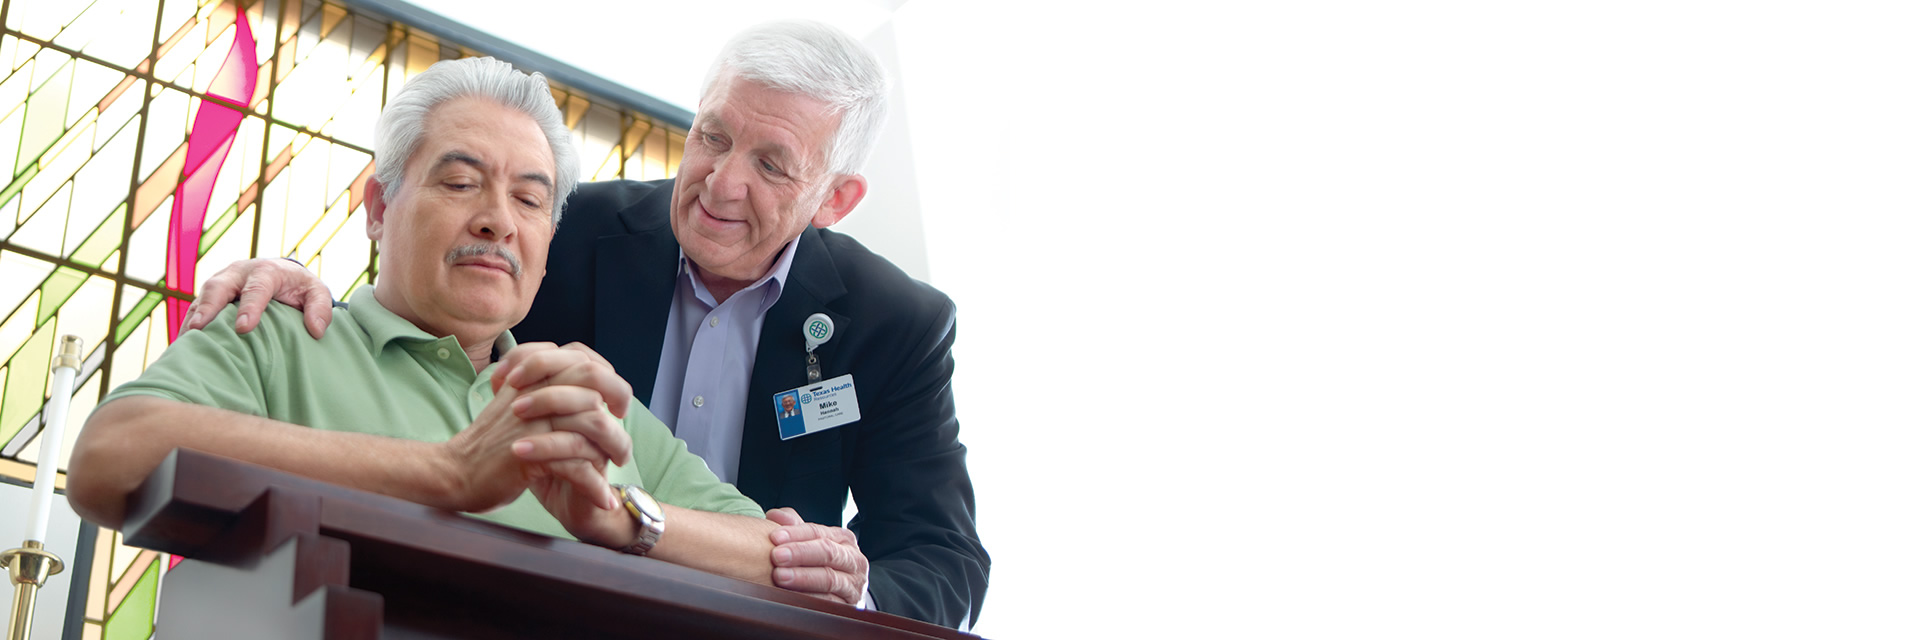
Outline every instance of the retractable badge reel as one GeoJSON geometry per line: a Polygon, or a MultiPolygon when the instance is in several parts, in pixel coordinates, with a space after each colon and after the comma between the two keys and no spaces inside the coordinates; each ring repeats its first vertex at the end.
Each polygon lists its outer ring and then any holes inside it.
{"type": "Polygon", "coordinates": [[[806,320],[803,331],[807,355],[807,375],[809,385],[821,381],[821,373],[817,357],[814,352],[817,347],[831,339],[834,332],[834,325],[830,317],[822,313],[814,313],[806,320]]]}

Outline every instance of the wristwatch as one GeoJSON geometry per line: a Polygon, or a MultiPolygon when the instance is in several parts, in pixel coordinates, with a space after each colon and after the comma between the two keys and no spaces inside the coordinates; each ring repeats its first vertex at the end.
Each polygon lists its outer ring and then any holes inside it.
{"type": "Polygon", "coordinates": [[[663,534],[665,526],[663,510],[653,498],[638,486],[627,484],[615,484],[611,487],[620,492],[625,508],[635,519],[639,533],[633,543],[619,550],[625,553],[644,556],[655,546],[663,534]]]}

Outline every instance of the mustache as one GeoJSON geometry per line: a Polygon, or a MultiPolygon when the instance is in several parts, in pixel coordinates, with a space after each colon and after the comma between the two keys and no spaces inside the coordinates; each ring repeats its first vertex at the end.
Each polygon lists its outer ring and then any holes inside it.
{"type": "Polygon", "coordinates": [[[451,265],[460,259],[465,258],[483,256],[492,256],[502,259],[510,265],[513,277],[517,279],[521,278],[523,272],[521,262],[510,252],[496,245],[477,243],[458,247],[448,252],[445,258],[446,264],[451,265]]]}

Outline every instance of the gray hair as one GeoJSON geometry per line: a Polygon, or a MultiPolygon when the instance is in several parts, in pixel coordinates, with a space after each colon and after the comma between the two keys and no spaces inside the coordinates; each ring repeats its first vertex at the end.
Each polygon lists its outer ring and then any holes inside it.
{"type": "Polygon", "coordinates": [[[726,71],[776,90],[797,93],[829,104],[828,115],[841,114],[840,125],[824,151],[830,173],[857,174],[874,147],[886,117],[888,80],[876,58],[866,47],[834,27],[817,22],[796,20],[763,23],[745,30],[730,40],[708,71],[700,92],[703,100],[726,71]]]}
{"type": "Polygon", "coordinates": [[[526,74],[515,69],[511,64],[489,57],[439,61],[408,81],[383,109],[376,124],[374,149],[375,161],[375,178],[389,193],[404,182],[404,166],[422,142],[427,114],[442,104],[463,97],[485,98],[526,114],[538,125],[550,145],[556,172],[552,205],[552,223],[557,226],[560,222],[562,206],[579,181],[580,163],[573,136],[566,126],[545,77],[539,73],[526,74]]]}

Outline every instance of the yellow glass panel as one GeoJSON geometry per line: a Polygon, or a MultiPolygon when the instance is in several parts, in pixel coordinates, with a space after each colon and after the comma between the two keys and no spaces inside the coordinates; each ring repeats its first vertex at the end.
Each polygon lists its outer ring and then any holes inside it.
{"type": "Polygon", "coordinates": [[[157,306],[150,312],[149,319],[150,330],[146,333],[147,343],[144,353],[146,360],[137,369],[143,371],[162,355],[169,344],[168,325],[164,306],[157,306]]]}
{"type": "Polygon", "coordinates": [[[284,256],[284,230],[287,223],[290,185],[292,181],[285,179],[287,171],[281,171],[281,177],[268,183],[262,193],[260,209],[259,231],[257,241],[257,256],[274,257],[284,256]]]}
{"type": "Polygon", "coordinates": [[[124,68],[131,68],[144,59],[150,50],[156,12],[151,0],[99,0],[94,3],[68,32],[83,37],[88,41],[73,46],[92,56],[124,68]]]}
{"type": "Polygon", "coordinates": [[[179,34],[171,49],[167,50],[154,66],[153,73],[156,78],[178,84],[191,84],[192,77],[183,75],[189,72],[193,64],[206,50],[206,33],[208,26],[205,22],[196,21],[186,26],[184,34],[179,34]]]}
{"type": "MultiPolygon", "coordinates": [[[[99,376],[95,375],[77,384],[70,402],[65,426],[61,433],[61,446],[57,454],[56,469],[63,472],[69,468],[74,444],[85,421],[97,405],[101,393],[99,376]]],[[[18,456],[20,460],[37,466],[42,464],[40,457],[41,442],[46,434],[46,429],[43,425],[34,427],[36,433],[25,443],[18,456]]],[[[39,419],[44,420],[44,406],[37,408],[40,413],[39,419]]]]}
{"type": "Polygon", "coordinates": [[[240,216],[235,224],[228,226],[226,230],[201,257],[196,274],[195,291],[201,291],[206,279],[217,273],[218,269],[235,261],[249,258],[252,244],[252,218],[254,214],[249,210],[248,214],[240,216]]]}
{"type": "MultiPolygon", "coordinates": [[[[64,429],[58,471],[67,472],[70,467],[72,452],[79,433],[84,427],[86,419],[92,414],[104,392],[102,388],[103,378],[97,372],[76,389],[75,395],[71,398],[67,416],[67,424],[64,429]]],[[[97,344],[88,342],[88,350],[97,349],[97,344]]]]}
{"type": "Polygon", "coordinates": [[[185,143],[187,131],[190,127],[188,94],[169,89],[160,91],[151,101],[148,108],[148,121],[138,175],[144,178],[150,175],[165,162],[175,149],[185,143]]]}
{"type": "Polygon", "coordinates": [[[61,189],[66,181],[87,161],[89,145],[76,145],[72,143],[80,139],[90,137],[93,128],[92,123],[88,122],[54,144],[47,155],[42,156],[39,173],[27,185],[22,194],[24,205],[30,210],[37,207],[57,190],[61,189]]]}
{"type": "Polygon", "coordinates": [[[54,333],[51,322],[35,332],[7,364],[7,375],[3,399],[0,399],[0,442],[10,441],[38,410],[45,397],[47,379],[50,373],[54,333]]]}
{"type": "Polygon", "coordinates": [[[61,255],[71,257],[82,241],[89,237],[104,220],[128,198],[128,178],[132,171],[135,148],[136,131],[128,129],[120,132],[74,176],[74,194],[61,255]]]}
{"type": "MultiPolygon", "coordinates": [[[[110,388],[115,388],[138,377],[139,373],[143,371],[148,359],[146,353],[151,327],[157,324],[146,318],[140,324],[116,350],[111,358],[112,365],[109,382],[110,388]]],[[[140,299],[141,295],[130,287],[126,287],[129,291],[123,291],[123,301],[140,299]]]]}
{"type": "Polygon", "coordinates": [[[167,196],[147,218],[137,226],[128,241],[127,250],[127,267],[124,275],[129,279],[150,284],[158,284],[165,274],[165,252],[168,222],[171,216],[171,196],[167,196]]]}
{"type": "Polygon", "coordinates": [[[71,183],[54,181],[44,181],[61,187],[35,209],[28,220],[6,240],[11,244],[48,254],[59,254],[62,244],[67,206],[71,199],[71,183]]]}
{"type": "Polygon", "coordinates": [[[309,266],[322,280],[333,294],[344,299],[353,283],[366,273],[372,253],[372,243],[364,235],[366,212],[364,204],[355,208],[333,237],[329,239],[309,266]]]}
{"type": "MultiPolygon", "coordinates": [[[[37,289],[29,292],[22,304],[16,306],[13,312],[4,323],[0,323],[0,357],[11,357],[26,341],[32,335],[36,324],[39,293],[37,289]]],[[[51,271],[51,264],[39,263],[47,266],[46,271],[26,271],[6,269],[5,280],[19,278],[22,284],[29,287],[37,286],[51,271]]],[[[13,257],[17,255],[9,252],[0,257],[13,257]]],[[[0,264],[0,268],[11,266],[0,264]]]]}
{"type": "Polygon", "coordinates": [[[111,558],[117,543],[118,532],[101,528],[95,541],[91,575],[88,580],[88,591],[85,618],[94,621],[105,620],[107,593],[113,575],[111,558]]]}
{"type": "Polygon", "coordinates": [[[329,200],[354,188],[372,163],[373,158],[370,154],[340,145],[330,145],[330,154],[325,196],[329,200]]]}
{"type": "Polygon", "coordinates": [[[114,284],[112,280],[97,276],[89,276],[78,290],[61,306],[57,321],[62,335],[69,334],[80,336],[89,349],[103,341],[111,325],[114,284]]]}
{"type": "MultiPolygon", "coordinates": [[[[4,81],[0,83],[0,114],[12,114],[16,116],[21,112],[28,94],[31,87],[32,74],[15,72],[6,75],[4,81]]],[[[12,145],[18,145],[18,140],[8,143],[12,145]]]]}
{"type": "Polygon", "coordinates": [[[9,2],[9,12],[7,18],[7,27],[38,37],[47,38],[56,34],[60,28],[78,15],[88,5],[84,3],[70,2],[9,2]]]}
{"type": "Polygon", "coordinates": [[[243,119],[238,129],[235,147],[233,151],[242,161],[237,166],[236,182],[242,190],[253,187],[260,174],[267,125],[265,120],[255,117],[248,117],[243,119]]]}
{"type": "MultiPolygon", "coordinates": [[[[130,576],[130,572],[143,553],[153,553],[146,550],[126,545],[124,539],[124,535],[118,532],[113,532],[113,539],[114,545],[112,556],[112,564],[111,579],[116,585],[125,584],[129,577],[137,577],[137,574],[130,576]]],[[[118,602],[110,596],[108,609],[118,602]]]]}
{"type": "Polygon", "coordinates": [[[374,130],[382,103],[381,86],[377,75],[351,83],[352,88],[350,96],[333,115],[333,119],[323,132],[341,142],[371,148],[374,142],[374,130]]]}
{"type": "Polygon", "coordinates": [[[273,256],[285,256],[325,213],[330,194],[327,189],[328,153],[333,145],[316,139],[304,153],[296,153],[289,167],[275,182],[286,182],[289,187],[282,235],[277,242],[284,249],[273,256]]]}
{"type": "MultiPolygon", "coordinates": [[[[146,81],[128,78],[127,88],[112,100],[98,118],[98,125],[101,129],[101,133],[107,135],[118,135],[122,130],[126,130],[128,135],[137,135],[139,119],[138,113],[142,105],[142,90],[146,81]]],[[[95,143],[96,149],[104,145],[105,141],[97,134],[95,143]]]]}

